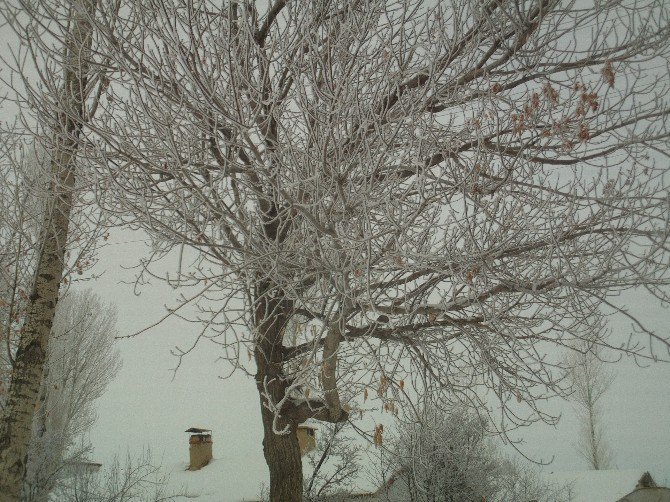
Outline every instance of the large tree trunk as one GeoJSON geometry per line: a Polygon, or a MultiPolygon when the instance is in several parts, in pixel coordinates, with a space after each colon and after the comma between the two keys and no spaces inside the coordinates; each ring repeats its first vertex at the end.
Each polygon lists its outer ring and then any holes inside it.
{"type": "Polygon", "coordinates": [[[52,176],[47,194],[47,201],[42,233],[40,254],[30,301],[16,355],[8,397],[0,425],[0,502],[14,502],[19,501],[25,474],[28,449],[31,437],[33,418],[36,412],[50,334],[58,298],[60,284],[65,266],[64,257],[69,227],[75,181],[75,160],[78,144],[78,137],[83,119],[83,107],[88,69],[86,59],[91,46],[92,28],[89,18],[95,11],[96,0],[82,0],[73,3],[71,31],[66,42],[66,53],[61,111],[57,112],[59,120],[54,136],[54,144],[51,152],[50,167],[52,176]]]}
{"type": "Polygon", "coordinates": [[[270,502],[302,502],[303,478],[301,454],[294,425],[288,434],[275,434],[272,427],[273,415],[263,404],[265,398],[261,395],[261,411],[264,429],[263,450],[270,474],[270,502]]]}
{"type": "Polygon", "coordinates": [[[288,434],[276,434],[273,429],[275,414],[268,406],[283,400],[289,385],[283,370],[283,335],[290,307],[280,292],[274,290],[270,284],[263,282],[258,287],[255,293],[256,302],[255,315],[255,322],[257,329],[255,348],[255,360],[257,367],[256,382],[259,393],[264,433],[263,447],[264,455],[270,471],[270,502],[302,502],[303,485],[302,462],[296,432],[298,420],[291,406],[284,406],[279,413],[281,417],[276,424],[278,430],[288,426],[288,434]]]}

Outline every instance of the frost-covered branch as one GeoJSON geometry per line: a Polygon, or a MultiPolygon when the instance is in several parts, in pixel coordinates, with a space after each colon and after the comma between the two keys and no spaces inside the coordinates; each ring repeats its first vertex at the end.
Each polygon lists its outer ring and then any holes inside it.
{"type": "MultiPolygon", "coordinates": [[[[208,289],[190,305],[194,319],[207,319],[201,335],[220,345],[224,359],[254,375],[262,398],[267,460],[294,491],[274,494],[275,499],[294,499],[300,479],[298,449],[290,434],[273,434],[294,426],[311,404],[296,406],[289,393],[310,391],[336,421],[348,407],[357,408],[373,389],[384,404],[439,391],[445,400],[487,408],[486,391],[500,402],[497,424],[506,430],[538,420],[555,421],[539,407],[547,397],[568,393],[568,367],[555,351],[585,337],[583,327],[613,295],[640,284],[660,301],[667,301],[669,215],[665,158],[655,153],[669,150],[667,65],[670,59],[670,10],[663,0],[616,1],[575,9],[570,0],[470,1],[377,0],[308,2],[276,1],[261,7],[250,2],[127,1],[113,7],[103,5],[95,31],[114,71],[86,136],[104,191],[100,201],[106,209],[149,232],[154,252],[141,266],[143,275],[186,246],[193,259],[169,279],[208,289]]],[[[661,333],[649,344],[600,341],[636,358],[670,359],[670,341],[661,333]]]]}

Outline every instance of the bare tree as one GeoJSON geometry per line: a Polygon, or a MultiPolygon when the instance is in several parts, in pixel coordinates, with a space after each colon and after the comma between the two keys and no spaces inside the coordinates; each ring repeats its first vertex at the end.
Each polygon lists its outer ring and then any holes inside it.
{"type": "Polygon", "coordinates": [[[606,441],[603,420],[603,398],[613,383],[614,374],[607,368],[598,345],[592,343],[584,342],[579,349],[571,355],[573,393],[571,398],[577,409],[578,416],[581,422],[580,436],[577,445],[578,452],[591,468],[596,470],[613,468],[614,455],[606,441]]]}
{"type": "Polygon", "coordinates": [[[398,483],[405,483],[409,500],[414,501],[477,502],[484,500],[493,500],[496,488],[495,481],[499,476],[499,460],[491,442],[486,439],[486,430],[478,416],[463,410],[448,412],[434,408],[423,409],[420,421],[411,420],[401,425],[398,438],[392,445],[391,464],[396,472],[401,474],[398,483]]]}
{"type": "MultiPolygon", "coordinates": [[[[64,463],[90,451],[90,446],[85,442],[80,445],[78,439],[90,427],[92,418],[92,403],[114,375],[118,364],[118,356],[112,350],[114,311],[100,303],[92,293],[70,293],[64,305],[58,305],[50,337],[54,345],[49,347],[39,398],[38,410],[33,419],[33,433],[28,458],[28,472],[23,496],[25,500],[43,500],[57,479],[64,463]]],[[[28,292],[34,279],[40,249],[38,244],[45,205],[45,189],[48,184],[48,158],[14,130],[2,134],[3,148],[0,166],[0,218],[2,231],[0,237],[0,316],[2,350],[0,357],[0,409],[4,409],[16,353],[29,303],[28,292]]],[[[88,252],[81,250],[74,261],[80,264],[87,260],[88,252]]],[[[79,221],[81,215],[78,210],[73,216],[78,231],[83,228],[79,221]]],[[[85,266],[78,265],[75,269],[82,273],[85,266]]],[[[67,275],[63,282],[69,283],[67,275]]]]}
{"type": "Polygon", "coordinates": [[[94,401],[101,396],[119,368],[120,360],[114,344],[116,309],[102,303],[90,290],[79,293],[69,292],[60,300],[56,311],[47,358],[47,363],[40,393],[40,405],[33,422],[33,436],[28,456],[27,472],[23,498],[27,501],[45,501],[67,474],[68,466],[74,462],[84,462],[91,449],[85,436],[96,420],[94,401]]]}
{"type": "Polygon", "coordinates": [[[570,502],[574,500],[572,484],[564,484],[547,481],[536,467],[524,463],[511,460],[503,460],[501,466],[501,474],[497,481],[496,495],[492,498],[490,502],[505,502],[509,501],[530,502],[570,502]]]}
{"type": "Polygon", "coordinates": [[[311,502],[318,502],[330,496],[329,501],[336,495],[341,496],[344,501],[351,492],[353,487],[352,483],[362,468],[362,453],[361,446],[355,442],[355,438],[350,434],[351,428],[347,427],[347,422],[334,424],[325,424],[319,431],[315,450],[307,455],[307,463],[310,472],[305,480],[304,493],[304,500],[311,502]]]}
{"type": "Polygon", "coordinates": [[[38,124],[35,129],[50,136],[43,142],[49,164],[49,181],[44,197],[44,207],[37,244],[35,276],[31,282],[11,376],[11,381],[0,424],[0,502],[18,501],[23,485],[35,411],[37,406],[50,335],[61,283],[67,271],[66,252],[76,178],[75,163],[82,125],[94,109],[85,104],[96,85],[89,75],[89,56],[93,33],[90,19],[95,12],[97,0],[78,0],[65,4],[41,2],[42,12],[31,1],[21,1],[16,4],[1,3],[3,17],[25,44],[15,53],[14,78],[27,84],[29,80],[24,71],[26,64],[34,63],[42,85],[26,85],[23,95],[17,93],[17,102],[30,108],[24,112],[31,111],[38,124]],[[45,27],[44,16],[57,21],[45,27]],[[63,45],[56,49],[52,44],[53,37],[63,45]]]}
{"type": "MultiPolygon", "coordinates": [[[[100,303],[90,292],[69,294],[57,308],[39,398],[38,410],[33,419],[32,435],[27,462],[27,471],[23,500],[44,500],[64,469],[64,464],[90,452],[90,445],[81,437],[89,428],[94,417],[92,404],[115,373],[119,358],[112,349],[114,312],[100,303]]],[[[44,191],[48,162],[43,153],[34,151],[35,145],[24,141],[20,134],[12,131],[2,135],[3,143],[0,184],[0,250],[0,302],[2,353],[0,357],[0,410],[4,408],[18,343],[29,302],[28,294],[35,275],[39,250],[38,242],[44,209],[44,191]]]]}
{"type": "MultiPolygon", "coordinates": [[[[124,0],[103,5],[96,26],[114,72],[87,135],[89,146],[97,147],[105,207],[152,234],[152,255],[142,262],[141,283],[159,265],[179,263],[165,280],[199,290],[167,313],[204,321],[201,335],[218,343],[233,366],[254,376],[259,394],[272,501],[300,500],[303,483],[299,448],[293,429],[308,418],[337,423],[348,419],[345,407],[372,397],[392,406],[428,391],[443,392],[445,399],[486,408],[488,396],[499,399],[497,425],[504,430],[538,420],[555,420],[537,406],[551,395],[567,395],[566,366],[550,348],[567,345],[584,335],[580,326],[617,292],[641,284],[660,300],[667,300],[668,203],[665,178],[669,135],[667,126],[670,5],[662,0],[616,0],[584,4],[569,0],[462,0],[430,2],[419,0],[371,0],[304,2],[277,0],[263,4],[248,1],[124,0]],[[294,343],[284,336],[290,322],[300,327],[294,343]]],[[[648,346],[638,336],[617,349],[638,357],[667,358],[668,340],[646,329],[648,346]]]]}
{"type": "Polygon", "coordinates": [[[197,497],[182,489],[172,490],[168,488],[169,476],[165,474],[161,467],[153,462],[150,449],[145,449],[141,455],[134,457],[128,454],[123,462],[116,457],[109,468],[103,473],[85,471],[72,473],[57,489],[55,493],[57,500],[66,500],[70,502],[169,502],[197,497]]]}
{"type": "Polygon", "coordinates": [[[521,502],[536,501],[556,502],[569,500],[566,487],[553,485],[542,480],[541,476],[526,465],[512,461],[501,454],[497,445],[487,434],[489,427],[481,418],[466,408],[441,409],[430,406],[421,410],[419,420],[412,416],[398,422],[398,433],[380,449],[378,457],[385,466],[383,475],[386,479],[391,473],[395,479],[391,487],[396,492],[385,494],[392,500],[407,500],[413,502],[521,502]]]}

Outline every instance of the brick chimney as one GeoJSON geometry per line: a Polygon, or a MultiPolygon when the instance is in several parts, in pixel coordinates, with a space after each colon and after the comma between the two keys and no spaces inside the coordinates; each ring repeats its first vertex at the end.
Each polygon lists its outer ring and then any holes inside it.
{"type": "Polygon", "coordinates": [[[211,430],[192,427],[185,431],[191,434],[189,441],[189,447],[190,461],[188,470],[198,470],[208,464],[212,459],[212,441],[211,430]]]}

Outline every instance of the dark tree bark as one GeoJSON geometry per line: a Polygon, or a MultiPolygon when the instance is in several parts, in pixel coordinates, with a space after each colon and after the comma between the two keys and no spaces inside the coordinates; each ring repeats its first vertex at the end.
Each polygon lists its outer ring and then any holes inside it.
{"type": "Polygon", "coordinates": [[[261,408],[264,432],[263,446],[264,456],[268,465],[270,474],[270,502],[298,502],[302,501],[303,482],[302,463],[301,455],[294,425],[288,434],[275,434],[272,429],[273,415],[263,404],[263,397],[261,396],[261,408]]]}
{"type": "Polygon", "coordinates": [[[264,433],[263,446],[264,455],[270,471],[270,501],[275,502],[302,501],[303,480],[301,455],[296,434],[296,428],[299,422],[294,409],[289,406],[285,406],[276,425],[278,429],[289,428],[285,434],[276,434],[272,425],[276,415],[270,407],[283,400],[289,385],[283,370],[284,357],[283,342],[283,332],[291,306],[279,291],[266,282],[261,282],[256,291],[256,303],[255,322],[258,327],[255,354],[255,359],[257,367],[256,382],[259,394],[264,433]]]}

